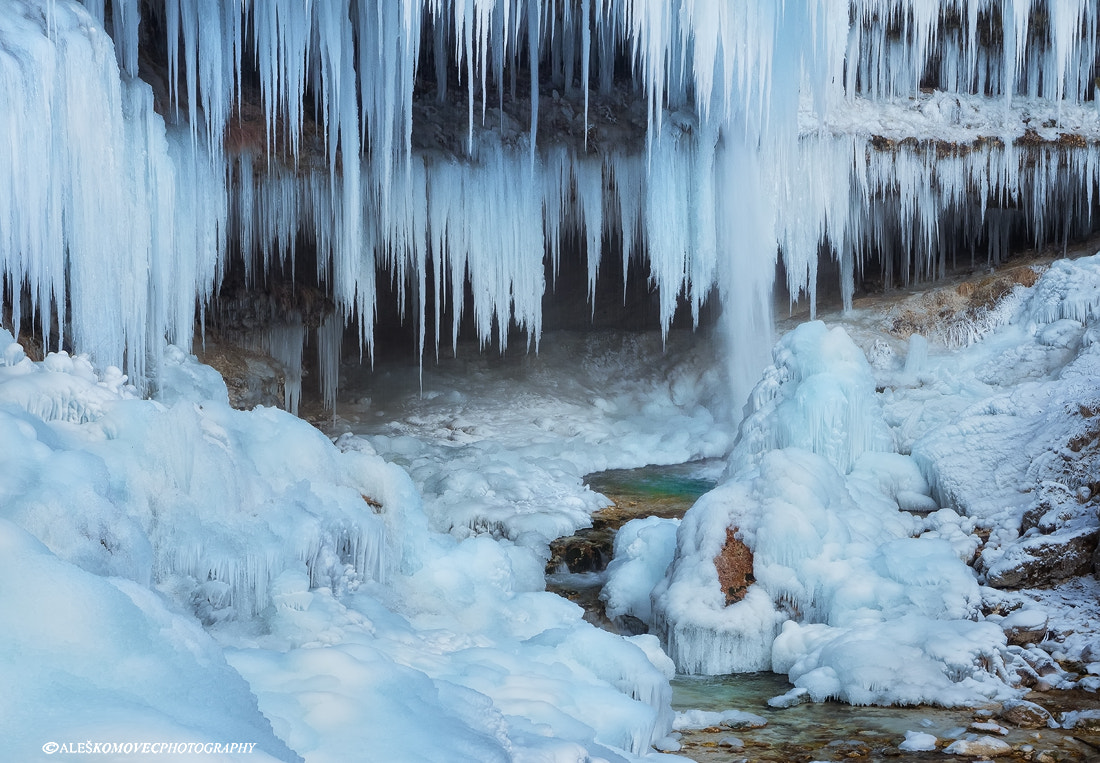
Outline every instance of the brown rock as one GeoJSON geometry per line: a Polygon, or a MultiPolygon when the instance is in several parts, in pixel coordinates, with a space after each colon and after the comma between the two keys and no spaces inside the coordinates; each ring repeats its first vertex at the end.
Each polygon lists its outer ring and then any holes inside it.
{"type": "Polygon", "coordinates": [[[1087,574],[1093,570],[1100,532],[1096,527],[1084,526],[1049,534],[1022,538],[1011,546],[1003,557],[985,570],[988,585],[998,588],[1035,587],[1052,585],[1069,578],[1087,574]]]}
{"type": "Polygon", "coordinates": [[[753,556],[751,551],[736,535],[738,531],[734,528],[726,528],[726,541],[720,553],[714,560],[720,585],[725,595],[725,602],[727,606],[742,600],[750,586],[755,580],[753,573],[753,556]]]}
{"type": "Polygon", "coordinates": [[[563,566],[571,573],[597,572],[605,569],[613,554],[614,530],[588,528],[578,531],[575,535],[556,539],[550,545],[551,556],[546,567],[546,572],[550,574],[561,571],[563,566]]]}
{"type": "MultiPolygon", "coordinates": [[[[1045,613],[1032,610],[1024,610],[1010,615],[1001,624],[1006,636],[1009,645],[1024,646],[1031,644],[1037,644],[1043,641],[1047,635],[1049,619],[1045,613]]],[[[1038,671],[1040,667],[1048,667],[1054,665],[1054,661],[1048,658],[1046,666],[1033,665],[1038,671]]]]}
{"type": "Polygon", "coordinates": [[[1038,704],[1024,700],[1013,700],[1005,703],[999,715],[1000,718],[1020,728],[1038,728],[1051,727],[1055,725],[1053,718],[1047,710],[1038,704]]]}

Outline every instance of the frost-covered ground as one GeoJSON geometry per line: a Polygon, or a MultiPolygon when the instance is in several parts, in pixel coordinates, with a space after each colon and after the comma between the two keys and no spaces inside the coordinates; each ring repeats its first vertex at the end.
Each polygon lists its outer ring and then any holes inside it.
{"type": "Polygon", "coordinates": [[[256,743],[252,760],[633,760],[658,746],[673,750],[669,683],[674,666],[654,635],[624,638],[591,627],[576,606],[542,590],[547,541],[583,525],[604,499],[584,487],[582,476],[596,470],[731,454],[725,480],[683,519],[628,524],[607,592],[609,609],[649,620],[682,670],[769,669],[787,673],[799,693],[854,702],[963,704],[1011,700],[1036,683],[1094,689],[1100,680],[1068,673],[1049,657],[1095,669],[1100,618],[1088,576],[1045,590],[994,590],[1049,545],[1096,529],[1100,258],[1056,262],[1036,285],[1009,293],[978,343],[955,349],[886,332],[892,314],[878,307],[800,326],[782,337],[736,445],[713,337],[672,335],[667,343],[643,334],[547,335],[539,355],[458,356],[419,368],[385,367],[365,382],[349,378],[329,438],[303,421],[276,410],[233,411],[217,373],[170,349],[157,399],[137,399],[119,373],[59,353],[34,364],[7,334],[0,334],[0,518],[4,697],[0,731],[6,756],[33,760],[46,743],[256,743]],[[742,602],[725,607],[712,563],[732,521],[756,554],[756,583],[742,602]],[[1008,646],[1005,632],[1046,625],[1042,645],[1008,646]]]}
{"type": "MultiPolygon", "coordinates": [[[[170,349],[157,401],[135,399],[114,369],[97,374],[85,360],[58,354],[33,364],[7,334],[0,334],[4,348],[0,382],[2,532],[6,570],[0,603],[5,706],[0,721],[5,757],[33,760],[44,745],[91,743],[254,743],[269,759],[347,760],[632,760],[671,729],[669,662],[652,636],[623,639],[584,623],[580,608],[543,590],[543,560],[534,548],[484,536],[459,538],[432,531],[420,490],[404,470],[378,456],[367,439],[343,438],[336,445],[303,421],[274,409],[232,410],[217,373],[170,349]]],[[[477,464],[459,460],[456,472],[473,478],[477,464]]],[[[410,449],[412,438],[395,438],[393,445],[410,449]]]]}

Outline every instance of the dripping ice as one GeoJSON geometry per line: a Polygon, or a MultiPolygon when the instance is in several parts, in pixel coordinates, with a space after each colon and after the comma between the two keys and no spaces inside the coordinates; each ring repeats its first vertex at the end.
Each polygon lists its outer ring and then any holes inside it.
{"type": "MultiPolygon", "coordinates": [[[[1097,10],[1085,0],[1051,4],[1049,36],[1030,34],[1031,2],[1004,2],[998,44],[978,45],[976,28],[993,18],[988,1],[956,0],[944,6],[906,0],[800,4],[679,2],[656,12],[640,0],[583,4],[556,17],[546,2],[415,2],[380,4],[223,3],[209,14],[194,0],[171,0],[164,5],[171,104],[166,139],[144,84],[134,78],[141,20],[134,2],[89,2],[87,14],[72,3],[52,4],[47,25],[34,2],[10,0],[4,47],[17,50],[33,39],[35,67],[10,72],[4,95],[18,124],[56,124],[55,138],[35,144],[9,121],[12,177],[64,177],[72,195],[10,187],[1,199],[10,227],[3,268],[16,321],[25,311],[12,290],[25,284],[48,339],[47,313],[60,309],[77,348],[124,369],[141,386],[154,377],[159,338],[188,345],[190,302],[207,302],[238,243],[246,267],[268,268],[285,256],[297,228],[317,238],[319,277],[368,350],[373,346],[375,265],[424,285],[428,270],[452,282],[425,305],[426,288],[409,295],[421,326],[448,301],[474,314],[482,343],[501,342],[510,323],[526,331],[530,348],[539,345],[542,283],[535,264],[573,226],[584,243],[590,283],[603,265],[603,236],[610,230],[645,253],[667,331],[678,296],[687,296],[694,315],[713,286],[732,305],[734,290],[765,294],[771,287],[771,268],[754,266],[750,286],[725,268],[731,241],[752,240],[754,262],[768,262],[772,241],[782,255],[790,294],[815,297],[820,243],[839,264],[845,294],[868,252],[899,252],[882,260],[902,281],[941,273],[947,257],[997,261],[1003,254],[1003,201],[1027,197],[1025,218],[1035,241],[1058,241],[1087,211],[1048,221],[1046,201],[1091,195],[1098,166],[1091,147],[1068,152],[1071,171],[1057,174],[1047,160],[1022,166],[1013,143],[1027,125],[1058,123],[1043,136],[1098,134],[1088,51],[1096,49],[1097,10]],[[588,122],[589,86],[610,89],[609,63],[620,50],[628,56],[649,104],[645,151],[594,156],[584,142],[565,153],[536,139],[539,103],[531,94],[531,130],[506,149],[484,115],[487,104],[507,98],[520,60],[531,60],[531,77],[563,76],[567,92],[578,77],[588,122]],[[413,91],[422,61],[419,27],[433,26],[436,65],[453,56],[466,90],[468,119],[465,155],[445,160],[412,156],[413,91]],[[266,128],[255,182],[283,190],[256,189],[223,148],[246,64],[258,72],[266,128]],[[884,113],[899,116],[872,130],[888,139],[921,138],[921,114],[938,115],[928,125],[962,144],[991,134],[999,138],[954,159],[957,171],[910,151],[868,152],[868,128],[849,119],[884,113]],[[515,181],[527,183],[522,228],[494,242],[480,221],[513,219],[515,195],[484,194],[464,220],[444,211],[464,188],[502,188],[515,181]],[[302,149],[303,95],[315,91],[328,170],[285,173],[271,162],[282,153],[296,163],[302,149]],[[763,156],[769,172],[750,175],[765,208],[741,220],[738,193],[718,181],[758,161],[763,156]],[[987,251],[945,252],[937,221],[947,214],[988,241],[987,251]],[[92,135],[71,120],[94,112],[110,128],[92,135]],[[94,270],[107,300],[84,294],[81,274],[94,270]],[[83,189],[102,177],[116,177],[117,198],[83,189]],[[939,90],[929,98],[917,89],[929,61],[939,90]],[[958,210],[959,191],[978,187],[981,205],[958,210]],[[257,200],[227,217],[227,198],[249,193],[257,200]],[[67,287],[60,279],[62,241],[74,276],[67,287]],[[103,219],[140,221],[123,231],[91,222],[103,219]],[[62,50],[44,42],[49,36],[84,40],[62,50]],[[474,287],[472,305],[459,304],[466,277],[474,287]],[[116,56],[99,27],[109,15],[116,56]],[[542,175],[561,161],[569,167],[549,182],[542,175]],[[947,11],[962,21],[946,30],[938,22],[947,11]],[[447,165],[458,162],[465,179],[449,178],[447,165]],[[98,211],[82,210],[77,201],[95,197],[98,211]],[[733,216],[735,231],[719,225],[733,216]]],[[[751,309],[728,330],[735,338],[754,317],[751,309]]],[[[764,363],[759,349],[746,353],[754,374],[764,363]]]]}

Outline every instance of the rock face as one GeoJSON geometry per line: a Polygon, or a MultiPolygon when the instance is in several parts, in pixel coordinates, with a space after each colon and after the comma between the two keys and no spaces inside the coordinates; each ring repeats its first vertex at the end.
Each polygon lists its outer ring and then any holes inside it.
{"type": "Polygon", "coordinates": [[[753,556],[751,550],[736,536],[738,528],[726,528],[726,540],[722,550],[714,561],[717,570],[719,582],[724,593],[726,606],[741,601],[744,597],[750,584],[756,581],[753,572],[753,556]]]}
{"type": "Polygon", "coordinates": [[[1100,537],[1100,527],[1078,527],[1061,531],[1048,535],[1037,535],[1026,537],[1009,547],[1003,555],[985,570],[987,584],[996,588],[1036,587],[1048,586],[1069,578],[1090,573],[1093,569],[1094,557],[1100,537]]]}
{"type": "Polygon", "coordinates": [[[249,410],[257,406],[283,407],[285,372],[282,366],[268,355],[258,351],[249,350],[234,344],[221,343],[209,338],[196,354],[200,361],[215,368],[223,376],[229,395],[230,404],[237,409],[249,410]]]}
{"type": "MultiPolygon", "coordinates": [[[[1072,439],[1063,454],[1047,455],[1038,469],[1033,465],[1037,477],[1044,478],[1037,487],[1035,500],[1022,515],[1018,539],[1012,542],[999,554],[983,561],[987,585],[998,588],[1050,586],[1069,578],[1093,572],[1100,533],[1100,521],[1097,516],[1100,503],[1086,478],[1097,466],[1096,454],[1075,452],[1072,439]]],[[[1086,417],[1066,415],[1070,431],[1077,435],[1091,423],[1086,417]]]]}
{"type": "Polygon", "coordinates": [[[975,339],[983,333],[984,316],[989,315],[1018,286],[1032,287],[1039,279],[1040,269],[1031,265],[1001,269],[997,274],[974,280],[967,280],[953,288],[932,289],[903,301],[898,305],[888,323],[888,330],[896,336],[907,339],[914,334],[919,334],[949,346],[959,346],[975,339]]]}

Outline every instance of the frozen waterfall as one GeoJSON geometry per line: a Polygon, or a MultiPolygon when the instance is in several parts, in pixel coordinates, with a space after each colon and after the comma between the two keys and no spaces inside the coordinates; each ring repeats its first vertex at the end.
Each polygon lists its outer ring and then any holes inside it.
{"type": "MultiPolygon", "coordinates": [[[[4,318],[16,332],[30,323],[48,346],[67,346],[124,369],[139,387],[156,378],[163,340],[189,347],[196,323],[232,266],[259,284],[308,248],[337,320],[357,326],[362,348],[372,352],[380,278],[395,284],[404,320],[415,322],[421,355],[471,316],[482,344],[506,344],[512,326],[538,347],[543,295],[565,239],[581,249],[592,286],[607,254],[627,267],[644,267],[660,296],[660,320],[666,332],[682,300],[695,320],[711,293],[721,298],[744,394],[767,358],[771,288],[779,252],[790,293],[815,303],[820,257],[836,259],[846,299],[867,269],[894,283],[936,276],[953,262],[998,262],[1012,237],[1055,243],[1090,230],[1098,176],[1097,5],[1089,0],[826,0],[721,2],[701,0],[486,0],[335,0],[323,3],[178,0],[140,4],[130,0],[0,0],[0,249],[4,318]],[[644,104],[644,141],[598,141],[617,117],[601,100],[617,92],[644,104]],[[463,121],[449,136],[447,119],[424,116],[436,108],[463,121]],[[574,117],[550,114],[575,103],[574,117]]],[[[276,326],[266,338],[292,366],[301,355],[285,346],[299,335],[331,355],[340,346],[327,319],[321,336],[276,326]]],[[[333,399],[334,374],[324,372],[326,400],[333,399]]]]}

